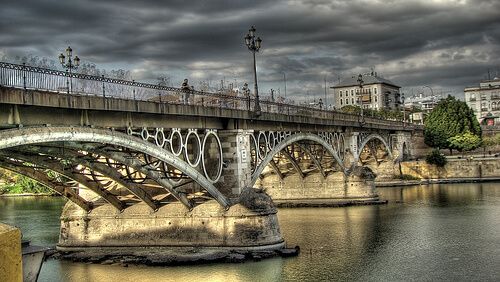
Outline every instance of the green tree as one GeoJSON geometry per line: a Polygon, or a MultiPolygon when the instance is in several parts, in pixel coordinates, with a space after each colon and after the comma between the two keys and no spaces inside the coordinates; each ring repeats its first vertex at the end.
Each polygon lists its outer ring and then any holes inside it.
{"type": "Polygon", "coordinates": [[[52,194],[55,192],[50,189],[29,178],[22,175],[11,172],[0,168],[0,194],[7,193],[15,194],[28,193],[47,193],[52,194]]]}
{"type": "Polygon", "coordinates": [[[448,141],[450,145],[450,148],[456,149],[461,152],[469,151],[473,150],[477,148],[481,145],[481,138],[478,136],[473,134],[469,131],[468,131],[463,134],[457,135],[449,138],[448,141]]]}
{"type": "Polygon", "coordinates": [[[441,100],[429,115],[425,121],[424,126],[424,140],[427,145],[436,148],[446,148],[451,150],[456,148],[450,142],[450,138],[453,137],[463,135],[467,132],[469,132],[473,135],[477,136],[480,141],[481,135],[481,129],[479,124],[472,109],[468,107],[466,103],[458,100],[451,96],[449,96],[445,99],[441,100]]]}
{"type": "Polygon", "coordinates": [[[447,161],[446,157],[440,153],[441,152],[437,149],[434,149],[433,151],[426,156],[426,161],[427,163],[435,165],[439,167],[443,167],[446,165],[447,161]]]}
{"type": "Polygon", "coordinates": [[[481,146],[483,149],[484,154],[487,151],[485,150],[489,150],[491,154],[491,147],[497,146],[500,145],[500,133],[497,133],[496,135],[483,137],[482,140],[481,146]]]}
{"type": "Polygon", "coordinates": [[[360,108],[359,106],[349,105],[345,105],[347,106],[343,106],[340,110],[343,112],[353,114],[360,114],[361,109],[360,108]]]}

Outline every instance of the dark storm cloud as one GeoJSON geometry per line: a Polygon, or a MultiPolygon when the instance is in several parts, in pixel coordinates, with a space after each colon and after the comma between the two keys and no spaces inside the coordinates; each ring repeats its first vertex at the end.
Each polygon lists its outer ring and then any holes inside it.
{"type": "Polygon", "coordinates": [[[349,1],[333,0],[247,1],[240,0],[212,1],[148,1],[117,0],[83,1],[29,0],[19,1],[3,0],[0,12],[0,56],[10,57],[28,55],[55,58],[69,43],[83,60],[94,62],[101,68],[127,68],[132,70],[136,79],[153,79],[161,74],[169,75],[176,81],[188,76],[192,80],[218,81],[225,78],[229,80],[252,81],[250,54],[243,43],[243,37],[251,24],[256,25],[258,35],[263,38],[263,48],[257,58],[262,90],[265,94],[271,88],[283,88],[283,73],[287,76],[289,93],[302,96],[323,91],[325,76],[330,84],[338,81],[338,76],[347,77],[357,73],[369,72],[371,68],[402,86],[416,88],[427,85],[459,93],[467,85],[474,85],[489,70],[500,68],[500,1],[435,0],[423,1],[395,1],[369,0],[349,1]]]}

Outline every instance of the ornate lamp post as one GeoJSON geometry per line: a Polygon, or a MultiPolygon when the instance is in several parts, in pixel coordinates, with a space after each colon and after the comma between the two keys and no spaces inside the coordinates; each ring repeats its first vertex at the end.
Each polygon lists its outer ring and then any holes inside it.
{"type": "Polygon", "coordinates": [[[253,55],[254,77],[254,83],[255,101],[254,112],[257,117],[261,115],[261,109],[259,100],[258,89],[257,79],[256,66],[256,60],[255,53],[258,52],[261,47],[261,45],[262,39],[259,37],[255,38],[255,32],[256,30],[254,26],[253,26],[249,29],[249,33],[245,36],[245,43],[248,48],[252,53],[253,55]]]}
{"type": "Polygon", "coordinates": [[[360,91],[360,97],[358,97],[360,105],[361,122],[362,122],[363,124],[364,120],[363,103],[362,98],[363,97],[362,92],[364,83],[362,74],[359,74],[358,77],[357,81],[359,85],[360,91]]]}
{"type": "Polygon", "coordinates": [[[284,86],[284,96],[286,102],[286,74],[287,73],[283,72],[284,86]]]}
{"type": "Polygon", "coordinates": [[[403,125],[404,125],[406,121],[405,114],[405,102],[404,104],[405,98],[404,93],[402,93],[401,98],[402,105],[403,109],[403,125]]]}
{"type": "Polygon", "coordinates": [[[72,82],[71,78],[72,70],[78,68],[80,64],[80,59],[77,55],[73,58],[72,50],[73,51],[69,45],[68,48],[64,51],[66,51],[66,56],[62,53],[59,56],[59,60],[61,64],[69,73],[69,80],[67,80],[67,87],[68,95],[72,90],[72,82]],[[67,62],[65,61],[66,57],[67,56],[68,60],[67,62]]]}

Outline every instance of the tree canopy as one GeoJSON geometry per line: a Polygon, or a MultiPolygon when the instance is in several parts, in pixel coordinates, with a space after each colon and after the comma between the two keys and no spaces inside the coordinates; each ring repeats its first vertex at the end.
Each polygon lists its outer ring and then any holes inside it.
{"type": "Polygon", "coordinates": [[[429,115],[425,121],[424,134],[425,143],[430,146],[436,148],[459,149],[463,150],[467,147],[468,151],[475,148],[480,145],[481,129],[473,111],[466,103],[458,100],[451,96],[449,96],[445,99],[441,100],[429,115]],[[459,145],[457,142],[465,140],[470,141],[470,138],[459,138],[458,135],[463,137],[466,132],[470,132],[471,135],[475,135],[479,138],[479,142],[473,142],[474,146],[470,147],[459,145]]]}
{"type": "Polygon", "coordinates": [[[481,139],[479,136],[475,135],[468,131],[463,134],[457,135],[448,139],[450,146],[454,149],[456,149],[461,152],[468,151],[470,151],[474,149],[479,147],[481,144],[481,139]]]}

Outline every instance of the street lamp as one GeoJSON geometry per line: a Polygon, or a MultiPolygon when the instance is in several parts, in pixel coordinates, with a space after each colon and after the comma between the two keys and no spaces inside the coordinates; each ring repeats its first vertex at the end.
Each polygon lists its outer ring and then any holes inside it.
{"type": "Polygon", "coordinates": [[[66,56],[62,53],[59,56],[59,60],[61,64],[69,73],[69,82],[67,79],[67,90],[69,95],[71,89],[72,92],[72,79],[71,81],[72,70],[78,68],[80,64],[80,59],[77,55],[73,58],[73,54],[72,53],[73,51],[69,45],[66,51],[66,56]],[[66,57],[67,56],[68,60],[67,62],[65,61],[66,57]]]}
{"type": "Polygon", "coordinates": [[[405,102],[404,104],[405,98],[404,93],[402,93],[401,98],[402,105],[403,109],[403,125],[404,125],[406,121],[405,116],[405,102]]]}
{"type": "Polygon", "coordinates": [[[363,103],[362,99],[363,95],[362,96],[363,85],[364,83],[362,74],[359,74],[358,77],[357,81],[359,85],[360,91],[360,96],[358,97],[360,104],[361,112],[360,110],[361,118],[361,123],[365,122],[364,121],[363,103]]]}
{"type": "Polygon", "coordinates": [[[286,102],[286,74],[287,73],[283,72],[284,86],[284,96],[286,102]]]}
{"type": "Polygon", "coordinates": [[[254,77],[254,84],[255,100],[254,113],[257,117],[261,115],[261,111],[258,92],[257,76],[256,69],[256,60],[255,53],[258,52],[261,47],[261,45],[262,39],[259,37],[255,38],[255,32],[256,30],[254,26],[251,26],[250,30],[249,28],[249,32],[245,37],[245,43],[248,48],[252,53],[253,55],[254,77]]]}

